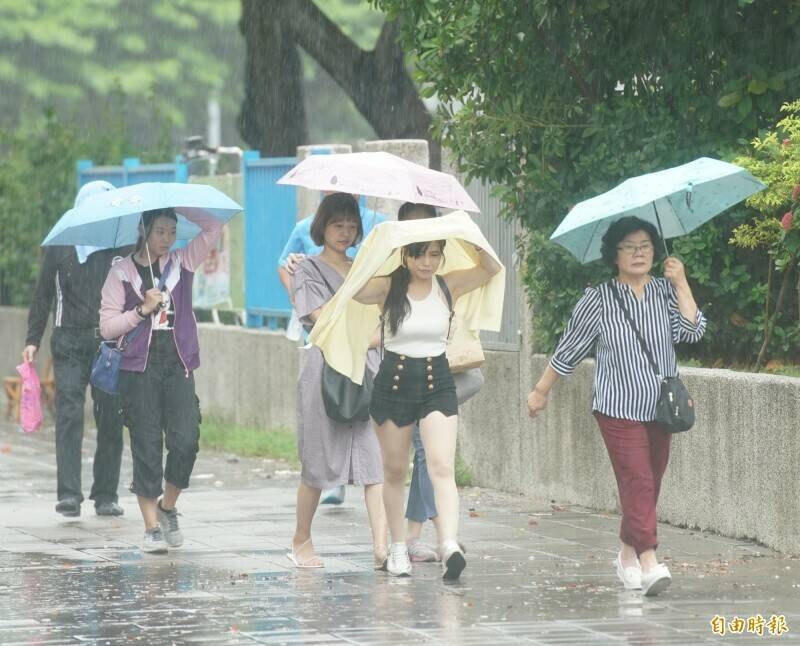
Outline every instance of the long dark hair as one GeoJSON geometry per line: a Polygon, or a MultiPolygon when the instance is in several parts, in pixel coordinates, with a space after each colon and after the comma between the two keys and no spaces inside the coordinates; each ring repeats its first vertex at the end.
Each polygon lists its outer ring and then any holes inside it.
{"type": "Polygon", "coordinates": [[[149,236],[156,218],[163,217],[173,220],[177,223],[177,215],[174,208],[169,207],[167,208],[155,209],[142,212],[142,223],[144,231],[144,235],[139,235],[136,245],[135,252],[139,252],[144,246],[145,241],[149,236]]]}
{"type": "MultiPolygon", "coordinates": [[[[389,327],[392,334],[396,334],[401,324],[410,313],[411,307],[407,296],[411,275],[405,263],[407,257],[417,258],[423,255],[431,243],[430,241],[414,243],[404,246],[401,253],[402,264],[389,275],[390,281],[390,288],[384,304],[384,316],[388,316],[389,327]]],[[[440,245],[440,249],[444,252],[445,240],[436,241],[440,245]]]]}

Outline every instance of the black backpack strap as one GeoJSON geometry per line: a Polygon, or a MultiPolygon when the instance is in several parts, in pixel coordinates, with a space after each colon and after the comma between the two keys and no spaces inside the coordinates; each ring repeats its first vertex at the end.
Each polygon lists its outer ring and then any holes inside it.
{"type": "Polygon", "coordinates": [[[453,303],[452,295],[443,276],[439,274],[436,274],[436,278],[440,288],[444,294],[450,313],[449,318],[447,338],[449,340],[453,318],[455,313],[453,303]]]}
{"type": "Polygon", "coordinates": [[[613,278],[609,283],[610,289],[613,295],[620,307],[627,321],[634,333],[654,373],[660,379],[664,379],[646,343],[625,304],[618,290],[613,278]]]}

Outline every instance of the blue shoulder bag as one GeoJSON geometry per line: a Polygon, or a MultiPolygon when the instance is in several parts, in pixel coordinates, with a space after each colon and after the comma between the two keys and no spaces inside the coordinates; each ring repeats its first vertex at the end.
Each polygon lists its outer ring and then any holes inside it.
{"type": "MultiPolygon", "coordinates": [[[[142,330],[142,325],[146,319],[142,319],[135,328],[122,337],[121,341],[107,341],[101,342],[96,356],[93,362],[90,374],[90,384],[102,391],[112,395],[118,395],[119,373],[121,360],[125,347],[135,339],[142,330]]],[[[159,280],[158,289],[163,290],[166,277],[169,273],[173,259],[169,259],[159,280]]]]}

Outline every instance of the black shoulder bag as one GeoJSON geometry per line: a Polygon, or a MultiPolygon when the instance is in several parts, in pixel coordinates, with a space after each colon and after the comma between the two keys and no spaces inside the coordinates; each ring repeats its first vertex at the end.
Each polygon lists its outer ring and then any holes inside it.
{"type": "MultiPolygon", "coordinates": [[[[321,381],[322,397],[327,416],[336,422],[345,423],[363,422],[369,420],[369,409],[373,386],[373,378],[369,370],[365,369],[364,378],[361,385],[356,384],[348,377],[335,370],[325,360],[321,381]]],[[[311,257],[306,258],[315,269],[333,297],[335,291],[325,277],[323,273],[311,257]]]]}
{"type": "Polygon", "coordinates": [[[642,349],[653,371],[661,383],[659,397],[656,406],[656,422],[662,425],[669,432],[676,433],[688,431],[695,423],[695,414],[694,403],[685,386],[678,376],[672,377],[663,377],[661,372],[618,291],[613,279],[610,283],[612,293],[620,306],[642,349]]]}

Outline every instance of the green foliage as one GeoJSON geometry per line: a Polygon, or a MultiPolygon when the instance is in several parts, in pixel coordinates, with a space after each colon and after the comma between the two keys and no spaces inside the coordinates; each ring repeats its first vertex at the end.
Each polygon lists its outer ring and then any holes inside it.
{"type": "MultiPolygon", "coordinates": [[[[235,124],[242,100],[246,50],[238,24],[241,14],[241,0],[3,0],[0,4],[0,127],[16,128],[19,114],[38,112],[45,106],[75,114],[77,126],[95,129],[97,112],[113,94],[126,96],[128,119],[140,146],[148,148],[165,133],[152,133],[148,104],[155,99],[167,124],[166,134],[177,145],[186,134],[204,134],[207,120],[207,100],[215,95],[222,109],[222,139],[230,144],[240,141],[235,124]]],[[[303,53],[303,81],[312,142],[347,141],[376,135],[343,91],[313,59],[303,53]]],[[[315,0],[319,7],[360,47],[373,48],[385,16],[362,0],[315,0]]]]}
{"type": "Polygon", "coordinates": [[[282,428],[268,429],[236,425],[218,416],[205,416],[201,427],[200,442],[202,448],[218,450],[232,453],[240,456],[263,457],[284,461],[294,466],[298,465],[298,457],[295,432],[282,428]]]}
{"type": "MultiPolygon", "coordinates": [[[[99,164],[119,164],[123,157],[138,155],[145,161],[163,161],[171,158],[169,142],[160,148],[155,147],[144,153],[134,144],[131,132],[125,125],[124,98],[112,96],[108,105],[98,113],[97,130],[86,135],[57,117],[51,110],[26,118],[15,131],[0,129],[0,264],[0,305],[27,305],[38,273],[39,246],[48,231],[61,215],[72,206],[75,194],[76,160],[89,156],[99,164]]],[[[150,112],[154,129],[160,131],[158,111],[151,106],[150,112]]]]}
{"type": "MultiPolygon", "coordinates": [[[[762,129],[773,125],[780,105],[800,95],[800,50],[796,46],[800,2],[711,0],[707,2],[677,3],[666,0],[627,0],[623,5],[602,0],[572,1],[550,0],[372,0],[400,23],[404,45],[416,62],[416,76],[425,93],[439,100],[435,129],[445,146],[455,152],[463,172],[498,184],[507,217],[521,220],[528,230],[525,280],[534,310],[535,328],[540,350],[551,351],[575,301],[587,283],[604,280],[608,272],[598,264],[585,267],[547,241],[550,233],[575,203],[609,189],[625,178],[687,162],[702,155],[730,158],[762,129]]],[[[751,354],[763,298],[765,266],[756,254],[727,246],[733,227],[748,218],[738,212],[675,242],[674,249],[684,257],[701,305],[716,316],[703,343],[691,350],[702,356],[732,358],[751,354]]]]}
{"type": "Polygon", "coordinates": [[[0,122],[7,127],[17,126],[16,115],[27,111],[38,112],[44,105],[72,112],[78,106],[77,122],[84,127],[94,127],[98,109],[113,94],[120,92],[127,98],[129,119],[137,128],[137,137],[149,146],[154,141],[149,126],[149,99],[157,96],[162,113],[176,132],[186,133],[205,124],[206,100],[214,93],[232,122],[242,95],[240,70],[244,56],[244,45],[237,27],[240,10],[239,0],[23,0],[6,0],[0,4],[0,115],[0,122]]]}
{"type": "Polygon", "coordinates": [[[793,188],[800,182],[800,100],[781,106],[781,113],[785,115],[771,130],[753,140],[747,153],[738,157],[734,162],[746,168],[767,185],[767,189],[750,197],[746,203],[757,211],[762,218],[774,218],[791,205],[793,188]]]}
{"type": "Polygon", "coordinates": [[[731,242],[734,246],[765,252],[770,271],[764,296],[764,339],[756,365],[759,369],[766,359],[768,346],[778,347],[779,356],[797,356],[796,346],[800,340],[800,274],[796,280],[794,294],[788,289],[792,272],[797,271],[800,258],[800,225],[794,221],[800,202],[800,100],[781,107],[784,116],[774,129],[754,139],[747,154],[739,157],[736,162],[749,170],[767,184],[768,189],[749,198],[748,203],[759,214],[750,221],[743,223],[734,230],[731,242]],[[782,274],[779,285],[773,285],[773,265],[776,272],[782,274]],[[770,302],[775,304],[770,311],[770,302]]]}
{"type": "Polygon", "coordinates": [[[470,487],[473,483],[473,475],[471,469],[463,460],[457,451],[455,459],[455,464],[454,468],[456,485],[459,487],[470,487]]]}

